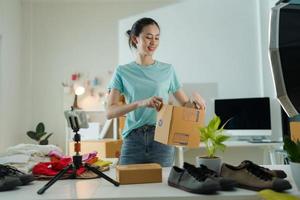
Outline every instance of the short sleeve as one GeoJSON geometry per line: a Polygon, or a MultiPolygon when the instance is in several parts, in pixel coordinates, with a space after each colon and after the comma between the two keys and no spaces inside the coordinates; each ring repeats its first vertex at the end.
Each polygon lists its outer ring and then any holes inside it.
{"type": "Polygon", "coordinates": [[[119,90],[121,92],[119,93],[124,93],[124,88],[120,72],[120,67],[117,67],[108,86],[109,91],[110,90],[114,88],[115,89],[119,90]]]}
{"type": "Polygon", "coordinates": [[[173,67],[171,67],[171,78],[169,90],[168,92],[170,93],[174,93],[179,89],[183,86],[182,85],[179,80],[177,75],[173,67]]]}

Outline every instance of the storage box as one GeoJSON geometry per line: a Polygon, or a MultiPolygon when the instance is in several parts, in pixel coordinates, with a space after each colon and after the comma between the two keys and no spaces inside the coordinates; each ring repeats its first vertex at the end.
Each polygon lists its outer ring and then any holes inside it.
{"type": "Polygon", "coordinates": [[[162,182],[162,169],[160,165],[156,163],[148,163],[146,164],[140,164],[122,165],[118,165],[116,168],[116,177],[117,181],[121,184],[129,184],[150,183],[157,183],[162,182]]]}
{"type": "Polygon", "coordinates": [[[122,138],[122,132],[125,126],[126,118],[125,116],[122,116],[118,118],[118,130],[119,138],[122,138]]]}
{"type": "Polygon", "coordinates": [[[205,111],[192,108],[174,106],[172,105],[163,105],[157,116],[157,120],[155,132],[155,140],[164,144],[179,146],[184,146],[192,148],[198,148],[200,143],[200,138],[199,127],[202,127],[204,125],[204,121],[205,111]]]}
{"type": "Polygon", "coordinates": [[[292,121],[291,123],[290,121],[290,129],[291,135],[291,139],[296,142],[298,140],[300,140],[300,122],[296,121],[292,121]]]}
{"type": "MultiPolygon", "coordinates": [[[[107,139],[103,139],[101,140],[95,140],[85,141],[81,141],[81,154],[89,153],[93,151],[97,151],[100,159],[103,158],[118,158],[120,155],[122,143],[122,140],[107,139]]],[[[74,149],[74,142],[70,142],[69,145],[69,155],[73,155],[75,154],[74,149]]]]}
{"type": "Polygon", "coordinates": [[[100,158],[119,158],[121,150],[122,142],[122,140],[118,139],[119,140],[109,139],[101,139],[99,145],[99,149],[98,154],[100,158]]]}

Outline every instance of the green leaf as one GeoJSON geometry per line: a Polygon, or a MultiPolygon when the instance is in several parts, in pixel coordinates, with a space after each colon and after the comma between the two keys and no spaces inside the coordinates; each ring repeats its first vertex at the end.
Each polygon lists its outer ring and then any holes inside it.
{"type": "Polygon", "coordinates": [[[28,131],[27,134],[31,139],[38,141],[40,139],[36,137],[36,132],[30,131],[28,131]]]}
{"type": "Polygon", "coordinates": [[[216,148],[222,151],[223,153],[225,151],[226,147],[227,146],[221,143],[219,144],[218,145],[217,143],[216,148]]]}
{"type": "Polygon", "coordinates": [[[233,119],[233,117],[230,118],[225,122],[221,128],[223,130],[226,125],[229,121],[233,119]]]}
{"type": "Polygon", "coordinates": [[[217,116],[215,116],[214,124],[214,128],[213,126],[214,130],[218,130],[219,126],[221,122],[221,119],[217,116]]]}
{"type": "MultiPolygon", "coordinates": [[[[215,154],[217,150],[219,150],[224,151],[226,147],[223,143],[225,141],[229,139],[230,137],[226,135],[222,134],[222,133],[224,130],[224,124],[220,129],[219,127],[221,123],[221,118],[215,115],[213,118],[206,127],[203,127],[199,128],[200,139],[202,143],[203,142],[204,142],[208,156],[211,157],[215,157],[215,154]]],[[[226,122],[227,123],[229,120],[226,122]]]]}
{"type": "Polygon", "coordinates": [[[207,127],[203,127],[205,128],[199,128],[200,133],[206,133],[208,131],[207,127]]]}
{"type": "Polygon", "coordinates": [[[52,134],[53,136],[53,133],[49,133],[45,138],[46,141],[52,134]]]}
{"type": "Polygon", "coordinates": [[[207,141],[207,137],[205,132],[202,132],[202,134],[200,134],[200,141],[205,142],[207,141]]]}
{"type": "Polygon", "coordinates": [[[37,131],[36,136],[38,139],[39,140],[48,133],[44,132],[38,132],[37,131]]]}
{"type": "Polygon", "coordinates": [[[37,125],[36,130],[37,133],[44,132],[45,132],[45,127],[43,123],[41,122],[37,125]]]}
{"type": "Polygon", "coordinates": [[[42,140],[38,143],[41,145],[48,145],[48,140],[46,139],[42,140]]]}
{"type": "Polygon", "coordinates": [[[297,146],[297,151],[298,153],[296,158],[296,162],[300,163],[300,142],[298,139],[296,144],[297,146]]]}
{"type": "Polygon", "coordinates": [[[284,149],[287,153],[289,158],[292,162],[299,162],[300,164],[300,142],[298,139],[297,142],[292,141],[289,137],[285,137],[284,140],[284,149]]]}
{"type": "Polygon", "coordinates": [[[215,115],[213,119],[209,122],[208,127],[208,128],[210,131],[214,131],[217,130],[221,122],[220,118],[219,117],[215,115]]]}
{"type": "Polygon", "coordinates": [[[202,142],[203,142],[207,141],[210,137],[209,132],[207,127],[203,128],[201,128],[200,131],[200,138],[202,142]]]}
{"type": "Polygon", "coordinates": [[[217,135],[216,138],[216,143],[219,144],[220,144],[225,141],[229,139],[230,137],[226,135],[217,135]]]}
{"type": "Polygon", "coordinates": [[[48,145],[49,141],[48,143],[48,138],[54,133],[49,133],[46,137],[39,142],[40,145],[48,145]]]}

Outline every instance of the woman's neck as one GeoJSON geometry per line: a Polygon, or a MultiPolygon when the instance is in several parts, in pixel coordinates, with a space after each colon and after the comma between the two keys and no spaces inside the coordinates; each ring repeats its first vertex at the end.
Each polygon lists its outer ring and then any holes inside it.
{"type": "Polygon", "coordinates": [[[155,61],[154,60],[152,57],[153,56],[147,56],[138,54],[136,60],[136,62],[137,64],[145,66],[154,64],[155,61]]]}

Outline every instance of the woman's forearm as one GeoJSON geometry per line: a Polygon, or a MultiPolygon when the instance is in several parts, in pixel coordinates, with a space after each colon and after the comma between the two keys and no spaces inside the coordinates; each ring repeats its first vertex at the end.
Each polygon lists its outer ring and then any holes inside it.
{"type": "Polygon", "coordinates": [[[115,103],[108,104],[107,108],[107,112],[106,115],[108,119],[112,119],[113,118],[122,116],[138,108],[142,107],[146,107],[155,108],[158,112],[160,108],[161,108],[163,100],[161,97],[155,96],[153,96],[147,99],[136,101],[132,103],[129,104],[119,105],[117,102],[115,103]]]}
{"type": "Polygon", "coordinates": [[[106,113],[107,119],[110,119],[122,116],[140,107],[140,103],[137,101],[129,104],[117,105],[111,105],[107,107],[107,109],[106,113]]]}

